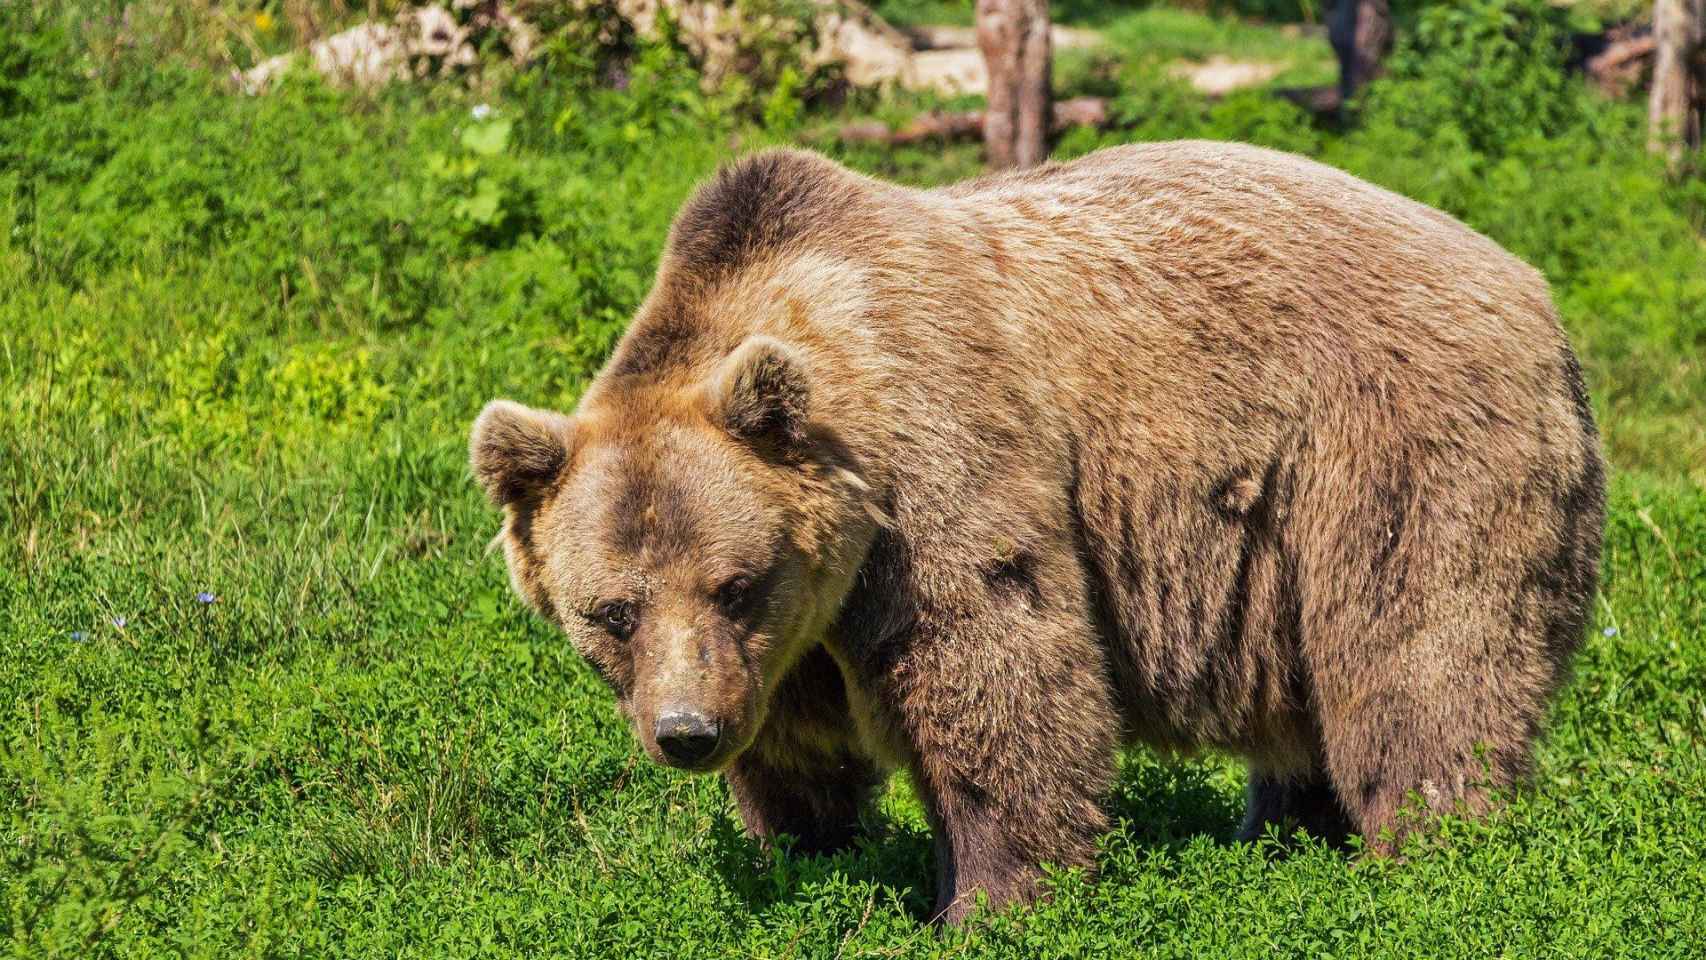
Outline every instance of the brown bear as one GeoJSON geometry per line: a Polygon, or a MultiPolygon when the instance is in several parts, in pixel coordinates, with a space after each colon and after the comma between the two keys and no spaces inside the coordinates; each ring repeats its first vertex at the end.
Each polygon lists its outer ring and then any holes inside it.
{"type": "Polygon", "coordinates": [[[1166,751],[1229,750],[1249,762],[1248,837],[1274,823],[1389,842],[1410,799],[1433,811],[1474,811],[1527,772],[1536,735],[1590,614],[1603,520],[1603,465],[1583,380],[1539,273],[1451,217],[1304,158],[1228,143],[1179,142],[1110,148],[1081,159],[925,191],[876,181],[804,151],[761,152],[724,169],[678,213],[651,294],[572,416],[494,400],[472,429],[472,470],[507,518],[501,539],[515,589],[603,674],[648,755],[683,770],[723,772],[749,832],[823,850],[848,842],[862,806],[891,769],[908,770],[936,834],[938,916],[957,921],[981,889],[996,906],[1035,895],[1041,863],[1091,868],[1118,748],[1137,741],[1166,751]]]}

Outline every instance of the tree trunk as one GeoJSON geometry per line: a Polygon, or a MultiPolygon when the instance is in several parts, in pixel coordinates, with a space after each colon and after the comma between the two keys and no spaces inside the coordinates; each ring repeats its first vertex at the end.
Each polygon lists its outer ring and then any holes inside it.
{"type": "Polygon", "coordinates": [[[995,169],[1038,164],[1047,157],[1052,97],[1050,78],[1051,42],[1047,0],[976,0],[977,39],[986,64],[988,76],[987,104],[983,130],[989,166],[995,169]]]}
{"type": "Polygon", "coordinates": [[[1340,90],[1341,104],[1347,102],[1381,71],[1382,63],[1392,48],[1394,32],[1388,0],[1339,0],[1331,13],[1329,25],[1329,39],[1340,64],[1340,90]]]}
{"type": "Polygon", "coordinates": [[[1706,0],[1657,0],[1654,13],[1655,60],[1649,106],[1649,148],[1655,152],[1664,154],[1674,168],[1680,162],[1685,148],[1697,148],[1701,145],[1702,111],[1706,109],[1706,0]]]}

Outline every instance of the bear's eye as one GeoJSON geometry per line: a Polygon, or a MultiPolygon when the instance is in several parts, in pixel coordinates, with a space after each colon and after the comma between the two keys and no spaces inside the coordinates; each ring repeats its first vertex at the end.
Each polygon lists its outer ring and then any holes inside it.
{"type": "Polygon", "coordinates": [[[729,616],[738,618],[746,616],[753,608],[756,595],[752,578],[743,575],[732,578],[724,583],[716,590],[714,598],[718,606],[729,616]]]}
{"type": "Polygon", "coordinates": [[[635,617],[633,605],[630,601],[609,601],[597,605],[588,615],[588,619],[608,632],[616,638],[626,640],[632,633],[635,626],[635,617]]]}

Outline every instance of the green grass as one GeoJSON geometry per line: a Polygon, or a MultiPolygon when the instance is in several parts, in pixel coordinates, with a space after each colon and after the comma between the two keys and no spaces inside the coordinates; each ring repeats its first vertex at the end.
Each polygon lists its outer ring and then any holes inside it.
{"type": "MultiPolygon", "coordinates": [[[[1166,9],[1187,17],[1239,17],[1252,22],[1263,20],[1320,22],[1322,5],[1314,0],[1230,0],[1226,2],[1199,0],[1170,5],[1152,0],[1054,0],[1050,4],[1050,18],[1054,23],[1093,28],[1101,28],[1136,14],[1140,15],[1166,9]]],[[[973,25],[975,18],[975,0],[881,0],[870,6],[890,23],[902,26],[934,24],[973,25]]]]}
{"type": "MultiPolygon", "coordinates": [[[[902,27],[922,25],[950,25],[969,26],[974,23],[974,0],[884,0],[870,5],[876,12],[891,24],[902,27]]],[[[1060,20],[1057,13],[1055,19],[1060,20]]]]}
{"type": "Polygon", "coordinates": [[[1337,65],[1323,32],[1306,33],[1298,26],[1278,27],[1161,6],[1154,6],[1108,18],[1099,28],[1110,49],[1123,59],[1147,62],[1204,61],[1216,56],[1235,61],[1278,65],[1282,69],[1269,84],[1277,86],[1304,86],[1336,82],[1337,65]]]}
{"type": "MultiPolygon", "coordinates": [[[[929,831],[903,779],[894,782],[859,849],[830,859],[764,854],[741,835],[725,787],[643,762],[601,684],[560,638],[520,608],[488,543],[497,524],[465,473],[465,428],[490,396],[569,406],[644,292],[671,213],[696,180],[737,149],[804,131],[781,119],[763,130],[706,102],[667,52],[648,52],[621,95],[533,76],[493,96],[499,119],[478,124],[456,90],[349,97],[299,83],[265,99],[227,97],[200,73],[161,66],[106,83],[91,80],[72,40],[0,22],[0,207],[0,766],[0,937],[17,957],[294,956],[1250,956],[1698,956],[1706,926],[1706,270],[1697,180],[1668,183],[1640,150],[1639,106],[1584,102],[1523,65],[1499,76],[1509,99],[1470,104],[1459,50],[1504,49],[1457,23],[1454,42],[1418,52],[1352,129],[1335,133],[1255,94],[1212,105],[1134,65],[1117,74],[1124,130],[1067,138],[1065,155],[1119,139],[1211,134],[1298,148],[1454,211],[1546,270],[1585,363],[1615,468],[1603,591],[1575,678],[1559,700],[1534,785],[1486,823],[1453,822],[1403,861],[1365,862],[1314,846],[1285,857],[1228,841],[1242,807],[1240,765],[1220,757],[1167,762],[1137,751],[1124,760],[1096,884],[1061,875],[1047,904],[942,932],[920,922],[933,894],[929,831]]],[[[974,171],[975,146],[838,153],[850,163],[919,183],[974,171]]]]}

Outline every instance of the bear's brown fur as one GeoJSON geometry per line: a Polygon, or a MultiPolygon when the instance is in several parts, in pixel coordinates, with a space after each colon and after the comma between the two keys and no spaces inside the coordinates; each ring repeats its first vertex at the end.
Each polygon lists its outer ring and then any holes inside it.
{"type": "Polygon", "coordinates": [[[1582,634],[1595,584],[1603,513],[1603,464],[1579,370],[1538,273],[1450,217],[1303,158],[1232,144],[1182,142],[1114,148],[1074,161],[923,192],[870,180],[807,152],[764,152],[725,169],[679,213],[651,295],[572,417],[494,401],[473,429],[473,470],[507,515],[503,544],[516,590],[569,636],[608,680],[648,754],[676,765],[723,772],[752,834],[793,833],[807,849],[841,845],[886,770],[909,770],[937,834],[938,914],[957,920],[980,888],[997,904],[1033,895],[1042,862],[1090,867],[1118,747],[1134,740],[1167,750],[1228,749],[1250,762],[1248,837],[1273,822],[1381,838],[1413,792],[1434,810],[1474,810],[1525,774],[1544,713],[1582,634]]]}

